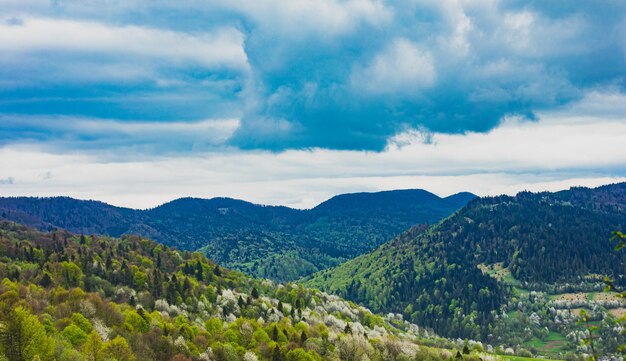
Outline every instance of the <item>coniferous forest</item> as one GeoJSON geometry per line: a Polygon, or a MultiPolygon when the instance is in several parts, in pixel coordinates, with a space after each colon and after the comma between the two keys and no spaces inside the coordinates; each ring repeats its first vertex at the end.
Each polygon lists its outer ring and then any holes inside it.
{"type": "MultiPolygon", "coordinates": [[[[607,276],[623,286],[626,265],[624,253],[615,252],[609,240],[612,230],[623,229],[626,224],[626,183],[592,189],[577,188],[555,193],[539,193],[521,192],[516,197],[505,196],[474,199],[465,207],[431,228],[413,228],[369,254],[358,257],[335,268],[318,273],[304,283],[309,286],[317,287],[364,304],[377,312],[399,312],[412,321],[450,337],[473,338],[494,342],[502,338],[503,326],[520,307],[510,300],[526,299],[532,304],[537,297],[546,298],[543,321],[556,320],[557,309],[593,309],[598,304],[586,294],[603,290],[602,277],[607,276]],[[583,298],[571,306],[566,304],[568,296],[583,298]],[[568,295],[560,304],[549,299],[559,300],[562,294],[568,295]]],[[[548,323],[523,321],[524,327],[536,327],[538,335],[548,323]]],[[[534,339],[532,330],[525,339],[534,339]]],[[[615,306],[623,304],[620,300],[614,299],[615,306]]]]}
{"type": "Polygon", "coordinates": [[[118,237],[124,234],[140,235],[183,250],[199,250],[220,264],[255,276],[283,281],[297,279],[369,251],[415,224],[435,223],[464,205],[475,196],[468,193],[460,193],[443,199],[424,190],[400,190],[386,192],[345,194],[334,197],[309,210],[299,210],[285,207],[263,206],[228,198],[201,199],[185,198],[176,200],[155,208],[143,211],[117,207],[94,201],[81,201],[65,197],[43,198],[0,198],[0,216],[43,230],[52,230],[58,227],[78,233],[107,235],[118,237]]]}

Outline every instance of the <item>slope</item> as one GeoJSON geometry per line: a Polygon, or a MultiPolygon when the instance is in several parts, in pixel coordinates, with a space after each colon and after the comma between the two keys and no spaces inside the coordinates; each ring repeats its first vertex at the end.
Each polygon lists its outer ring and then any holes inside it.
{"type": "Polygon", "coordinates": [[[436,222],[466,204],[474,195],[464,194],[443,198],[422,190],[402,190],[385,192],[348,194],[337,196],[310,210],[299,210],[277,206],[264,206],[227,198],[200,199],[194,198],[182,198],[148,210],[136,210],[111,206],[102,202],[82,201],[64,197],[48,198],[0,198],[0,217],[24,223],[45,230],[60,228],[78,233],[108,235],[117,237],[126,234],[137,234],[183,250],[200,250],[212,259],[225,265],[253,275],[281,280],[292,280],[329,267],[368,251],[415,224],[436,222]]]}
{"type": "MultiPolygon", "coordinates": [[[[197,253],[181,252],[138,237],[111,238],[77,236],[64,231],[41,233],[17,224],[1,221],[0,226],[0,334],[0,360],[118,360],[122,361],[163,360],[245,360],[388,360],[429,359],[434,361],[448,359],[451,351],[418,349],[418,326],[396,320],[392,323],[364,308],[326,294],[294,285],[277,285],[269,281],[258,281],[220,267],[197,253]]],[[[444,340],[431,339],[429,343],[458,346],[444,340]]]]}
{"type": "Polygon", "coordinates": [[[498,313],[506,307],[512,293],[511,284],[491,275],[488,271],[496,266],[505,271],[517,286],[538,291],[552,292],[563,285],[598,280],[599,275],[607,275],[621,282],[626,270],[624,255],[614,252],[608,241],[612,230],[623,229],[626,224],[626,182],[592,189],[577,188],[555,193],[537,193],[523,192],[514,197],[505,196],[476,199],[448,218],[428,229],[413,229],[370,253],[360,256],[337,267],[314,275],[305,284],[335,293],[364,304],[376,311],[401,312],[412,321],[432,328],[441,334],[448,336],[490,339],[498,321],[498,313]]]}

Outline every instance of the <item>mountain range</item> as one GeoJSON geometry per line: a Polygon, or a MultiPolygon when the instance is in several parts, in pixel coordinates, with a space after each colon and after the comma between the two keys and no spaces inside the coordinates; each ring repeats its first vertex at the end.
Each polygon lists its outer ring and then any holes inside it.
{"type": "Polygon", "coordinates": [[[280,280],[293,280],[335,265],[369,251],[414,225],[435,223],[463,206],[476,196],[470,193],[460,193],[444,198],[423,190],[415,189],[338,195],[307,211],[280,206],[265,206],[229,198],[200,199],[196,198],[181,198],[151,209],[138,210],[113,206],[102,202],[78,200],[66,197],[41,198],[25,197],[0,198],[0,217],[44,230],[65,229],[76,233],[118,236],[126,234],[140,235],[183,250],[200,250],[213,260],[228,267],[240,270],[252,275],[280,280]]]}
{"type": "Polygon", "coordinates": [[[530,330],[519,342],[537,337],[539,342],[544,327],[564,338],[571,332],[578,332],[575,325],[566,326],[554,309],[599,311],[603,307],[624,309],[623,301],[615,299],[615,303],[596,302],[596,292],[603,290],[602,277],[607,276],[623,286],[626,265],[624,253],[615,252],[609,240],[611,232],[626,228],[626,182],[591,189],[579,187],[553,193],[522,192],[516,195],[478,198],[431,228],[416,227],[374,250],[333,268],[317,273],[305,282],[306,286],[319,288],[368,306],[375,311],[400,313],[413,322],[433,329],[440,334],[452,337],[469,337],[493,342],[513,331],[504,329],[517,310],[525,309],[519,320],[530,330]],[[577,298],[581,301],[575,304],[566,302],[577,298]],[[534,311],[536,322],[528,320],[534,311]]]}
{"type": "MultiPolygon", "coordinates": [[[[465,192],[444,199],[421,189],[339,195],[309,210],[300,210],[277,206],[264,206],[227,198],[202,199],[182,198],[146,211],[121,208],[94,201],[83,201],[65,197],[45,198],[0,198],[0,217],[53,233],[41,234],[6,222],[0,240],[11,240],[0,249],[0,272],[10,279],[35,282],[47,288],[53,283],[72,285],[71,270],[62,268],[75,261],[82,273],[93,275],[76,285],[115,299],[118,292],[111,284],[123,284],[165,299],[169,305],[193,305],[199,300],[189,291],[194,283],[174,281],[174,273],[212,282],[228,274],[231,280],[220,281],[215,292],[220,295],[221,288],[239,289],[241,296],[237,302],[241,308],[253,285],[276,298],[307,294],[319,289],[369,307],[376,313],[386,313],[392,325],[407,325],[406,321],[445,337],[480,340],[493,345],[512,345],[519,354],[535,353],[563,359],[568,352],[590,352],[579,344],[590,334],[578,321],[585,311],[597,333],[596,352],[614,353],[626,338],[620,331],[619,318],[626,314],[626,303],[616,292],[603,293],[605,276],[619,288],[626,289],[626,257],[608,241],[613,231],[626,229],[626,182],[594,188],[577,187],[558,192],[521,192],[514,196],[477,197],[465,192]],[[300,278],[297,286],[267,288],[264,284],[223,269],[211,262],[185,251],[198,250],[224,265],[239,269],[253,275],[281,280],[300,278]],[[159,245],[128,234],[151,237],[180,250],[159,245]],[[172,273],[161,285],[155,267],[172,273]],[[31,239],[54,239],[30,247],[31,239]],[[42,257],[53,265],[40,272],[42,257]],[[91,235],[123,236],[120,241],[91,235]],[[89,245],[104,249],[98,258],[89,245]],[[95,264],[86,262],[95,257],[95,264]]],[[[123,302],[135,304],[141,294],[130,291],[123,302]]],[[[369,317],[364,321],[372,327],[384,324],[369,317]]],[[[141,303],[156,307],[145,294],[141,303]]],[[[221,302],[209,291],[211,302],[221,302]]]]}

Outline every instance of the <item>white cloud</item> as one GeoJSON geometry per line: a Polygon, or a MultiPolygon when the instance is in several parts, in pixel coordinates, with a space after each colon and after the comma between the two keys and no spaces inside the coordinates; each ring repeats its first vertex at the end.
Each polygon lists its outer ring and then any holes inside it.
{"type": "Polygon", "coordinates": [[[16,132],[24,133],[22,144],[26,142],[56,151],[65,152],[69,148],[116,159],[138,157],[144,159],[148,157],[144,154],[166,154],[196,150],[203,151],[209,149],[224,148],[225,143],[239,126],[239,119],[209,119],[197,121],[160,121],[119,121],[107,119],[82,118],[63,116],[0,116],[0,135],[6,134],[8,138],[16,132]]]}
{"type": "Polygon", "coordinates": [[[73,131],[91,133],[95,134],[101,132],[106,132],[114,135],[118,133],[133,135],[141,135],[145,136],[151,134],[168,133],[169,135],[184,136],[190,136],[198,133],[202,133],[214,135],[216,141],[225,141],[234,131],[239,125],[239,121],[236,119],[214,120],[212,119],[195,122],[122,122],[109,120],[83,119],[66,119],[62,125],[53,127],[58,130],[64,127],[72,128],[73,131]]]}
{"type": "Polygon", "coordinates": [[[221,3],[224,8],[233,8],[253,18],[257,24],[274,33],[279,33],[281,37],[302,36],[307,36],[312,33],[332,36],[344,34],[353,31],[361,22],[379,26],[391,20],[392,14],[382,1],[376,0],[350,0],[346,1],[330,0],[292,0],[288,1],[270,0],[259,0],[253,1],[240,0],[231,2],[221,3]]]}
{"type": "Polygon", "coordinates": [[[501,32],[506,45],[520,56],[527,57],[550,56],[554,55],[561,56],[571,55],[589,50],[590,44],[581,43],[581,36],[590,29],[583,16],[578,14],[560,19],[549,19],[529,10],[515,12],[504,14],[501,32]]]}
{"type": "MultiPolygon", "coordinates": [[[[0,170],[0,179],[13,179],[13,183],[0,186],[0,195],[68,195],[80,198],[95,198],[121,205],[137,207],[149,207],[182,196],[212,197],[229,196],[266,204],[282,204],[299,207],[310,207],[337,193],[405,188],[423,188],[445,196],[460,191],[470,191],[480,195],[513,194],[522,190],[556,190],[576,185],[592,186],[626,180],[626,149],[622,146],[626,135],[626,116],[608,109],[603,115],[598,111],[606,106],[626,104],[626,95],[594,92],[578,103],[557,112],[540,114],[540,121],[532,122],[509,119],[491,132],[460,135],[432,134],[428,143],[424,143],[424,135],[418,132],[406,132],[395,137],[383,153],[325,150],[273,152],[228,150],[176,157],[159,157],[149,160],[115,161],[92,153],[78,154],[52,154],[44,150],[23,145],[10,145],[0,148],[0,156],[3,166],[0,170]],[[53,178],[43,179],[42,174],[54,174],[53,178]],[[583,113],[580,119],[570,113],[583,113]]],[[[133,124],[128,128],[118,125],[120,131],[138,132],[149,131],[142,125],[133,124]]],[[[162,131],[177,131],[178,125],[166,125],[162,131]]]]}
{"type": "Polygon", "coordinates": [[[352,86],[357,90],[372,94],[396,94],[415,95],[422,89],[432,86],[436,79],[436,71],[432,55],[427,51],[421,49],[407,39],[399,38],[394,40],[365,67],[355,67],[352,76],[352,86]]]}
{"type": "Polygon", "coordinates": [[[210,33],[191,34],[138,26],[116,26],[95,22],[75,20],[65,20],[46,18],[27,17],[19,19],[21,23],[0,21],[0,52],[8,53],[38,52],[51,50],[58,51],[67,51],[85,54],[134,55],[165,59],[172,61],[191,62],[207,67],[223,67],[239,69],[248,69],[247,57],[243,47],[244,35],[233,27],[222,27],[210,33]]]}

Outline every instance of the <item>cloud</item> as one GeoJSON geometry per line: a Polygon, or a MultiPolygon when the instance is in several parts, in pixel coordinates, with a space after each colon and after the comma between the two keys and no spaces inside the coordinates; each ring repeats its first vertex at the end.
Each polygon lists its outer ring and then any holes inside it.
{"type": "Polygon", "coordinates": [[[275,33],[282,37],[308,37],[312,35],[331,36],[343,35],[353,31],[361,24],[380,26],[390,21],[392,17],[391,10],[380,0],[350,0],[346,1],[330,0],[295,0],[287,2],[275,0],[261,0],[252,2],[238,0],[222,6],[227,8],[232,7],[251,18],[258,26],[269,32],[275,33]]]}
{"type": "Polygon", "coordinates": [[[602,18],[587,14],[587,10],[595,14],[610,11],[625,14],[626,7],[615,3],[595,3],[601,10],[589,10],[587,5],[568,5],[568,11],[556,12],[533,2],[533,6],[510,6],[502,2],[442,1],[388,3],[393,20],[377,26],[370,26],[359,34],[307,40],[306,49],[287,38],[281,38],[280,49],[289,48],[289,53],[278,52],[281,60],[274,61],[275,52],[255,51],[269,48],[263,32],[252,34],[246,42],[255,73],[254,94],[243,99],[252,105],[245,108],[241,128],[233,139],[233,144],[245,148],[282,149],[320,147],[335,149],[361,149],[381,151],[390,138],[408,128],[423,129],[444,133],[485,132],[495,127],[507,116],[516,115],[535,120],[536,113],[581,99],[586,92],[619,84],[622,92],[626,68],[621,41],[625,34],[619,26],[623,19],[615,17],[602,18]],[[293,123],[292,131],[279,137],[268,137],[256,131],[260,122],[269,119],[293,123]]]}
{"type": "Polygon", "coordinates": [[[183,32],[149,26],[110,24],[93,20],[61,19],[40,16],[16,15],[8,17],[9,21],[0,23],[0,113],[16,115],[71,116],[125,120],[196,121],[209,118],[237,116],[241,83],[248,71],[248,66],[243,33],[229,25],[211,27],[199,32],[183,32]]]}
{"type": "MultiPolygon", "coordinates": [[[[522,190],[556,190],[576,185],[592,186],[626,180],[626,151],[622,145],[626,135],[626,116],[609,111],[602,113],[600,109],[626,105],[626,96],[618,93],[594,93],[588,95],[580,101],[557,110],[539,113],[537,121],[509,118],[491,131],[482,133],[474,132],[464,134],[428,133],[409,130],[392,137],[383,152],[320,149],[273,152],[260,150],[208,149],[196,153],[179,155],[163,154],[151,158],[131,157],[107,157],[100,152],[51,152],[31,144],[7,144],[0,148],[0,157],[3,161],[0,178],[14,177],[15,184],[0,189],[0,195],[69,195],[80,198],[94,198],[132,207],[150,207],[181,196],[213,197],[226,196],[241,198],[264,204],[282,204],[300,207],[310,207],[337,193],[405,188],[422,188],[444,195],[466,190],[482,195],[506,193],[513,194],[522,190]],[[49,179],[42,179],[47,172],[55,176],[49,179]]],[[[127,128],[120,124],[92,126],[87,121],[70,127],[87,128],[95,134],[103,127],[119,127],[116,132],[144,132],[149,125],[133,125],[127,128]]],[[[183,132],[191,133],[205,125],[177,125],[163,125],[162,132],[172,132],[176,137],[183,132]]]]}
{"type": "Polygon", "coordinates": [[[70,148],[84,152],[102,154],[104,150],[109,158],[147,158],[146,154],[154,155],[177,154],[211,149],[224,148],[224,144],[239,125],[238,119],[210,119],[192,122],[175,121],[167,122],[120,121],[101,119],[69,117],[11,116],[0,116],[0,146],[10,144],[16,141],[45,147],[56,152],[62,152],[70,148]]]}
{"type": "Polygon", "coordinates": [[[192,62],[206,67],[221,67],[241,69],[247,69],[247,59],[243,46],[243,34],[234,28],[221,28],[206,34],[193,35],[137,26],[114,26],[93,22],[39,18],[20,19],[17,23],[13,17],[7,22],[0,24],[0,50],[5,53],[43,51],[68,51],[82,53],[116,53],[122,56],[133,55],[156,57],[172,61],[192,62]]]}
{"type": "Polygon", "coordinates": [[[436,72],[431,54],[421,50],[414,44],[405,39],[395,39],[388,47],[379,54],[364,68],[358,67],[354,70],[351,77],[352,85],[357,92],[362,91],[372,95],[396,95],[414,98],[422,89],[427,88],[434,84],[436,77],[436,72]]]}
{"type": "Polygon", "coordinates": [[[11,185],[15,183],[15,179],[12,177],[6,177],[8,178],[4,178],[0,179],[0,185],[11,185]]]}
{"type": "MultiPolygon", "coordinates": [[[[507,117],[517,116],[535,120],[538,114],[570,104],[595,91],[623,93],[626,86],[626,3],[595,0],[582,2],[521,0],[509,1],[436,0],[383,2],[378,0],[210,1],[191,0],[60,1],[5,1],[0,26],[0,113],[10,115],[62,116],[125,121],[197,122],[206,119],[239,118],[240,126],[227,143],[231,147],[277,151],[314,148],[383,151],[391,138],[414,128],[442,134],[482,133],[491,131],[507,117]]],[[[125,138],[129,143],[142,141],[139,136],[125,138]]]]}

